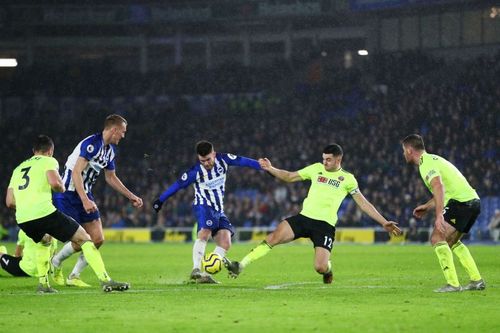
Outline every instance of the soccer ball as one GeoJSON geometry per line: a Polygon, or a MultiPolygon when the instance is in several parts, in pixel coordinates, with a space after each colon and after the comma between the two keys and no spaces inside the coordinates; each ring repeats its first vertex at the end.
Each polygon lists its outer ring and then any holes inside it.
{"type": "Polygon", "coordinates": [[[202,261],[202,269],[206,272],[210,274],[215,274],[221,271],[222,269],[222,260],[221,256],[216,253],[212,252],[205,255],[202,261]]]}

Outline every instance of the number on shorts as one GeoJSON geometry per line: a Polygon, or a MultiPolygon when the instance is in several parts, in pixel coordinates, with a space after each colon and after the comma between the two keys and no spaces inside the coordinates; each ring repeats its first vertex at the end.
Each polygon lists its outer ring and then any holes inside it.
{"type": "Polygon", "coordinates": [[[330,250],[332,247],[333,239],[331,237],[325,236],[324,237],[324,246],[328,247],[330,250]]]}

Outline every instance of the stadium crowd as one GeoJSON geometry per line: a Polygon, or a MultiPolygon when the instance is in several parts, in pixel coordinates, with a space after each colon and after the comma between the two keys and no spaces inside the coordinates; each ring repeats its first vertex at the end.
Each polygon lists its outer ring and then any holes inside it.
{"type": "MultiPolygon", "coordinates": [[[[2,188],[6,188],[13,167],[26,158],[34,135],[42,133],[52,136],[56,145],[55,155],[62,170],[67,156],[81,138],[101,130],[105,115],[112,113],[122,114],[129,122],[127,135],[118,148],[117,173],[126,185],[145,200],[143,210],[132,209],[127,200],[103,184],[103,176],[93,189],[105,227],[153,227],[192,226],[194,219],[191,212],[192,189],[183,190],[167,201],[158,216],[150,206],[154,199],[197,160],[193,147],[198,140],[206,139],[214,143],[216,150],[254,158],[268,157],[276,167],[294,171],[321,159],[322,148],[330,142],[338,142],[344,149],[343,167],[354,174],[364,195],[389,219],[399,221],[402,227],[413,229],[416,223],[411,216],[414,206],[431,198],[414,169],[405,164],[399,139],[411,133],[422,133],[429,152],[445,156],[461,170],[482,198],[500,195],[500,55],[450,63],[417,53],[408,54],[374,56],[360,67],[343,69],[321,64],[318,75],[311,77],[307,66],[297,67],[281,64],[256,72],[233,65],[210,71],[180,69],[170,77],[148,76],[135,79],[129,76],[110,73],[86,73],[83,78],[70,73],[51,84],[45,75],[19,74],[1,94],[0,127],[3,137],[0,146],[5,160],[0,164],[2,188]],[[265,79],[254,73],[267,73],[265,79]]],[[[276,181],[268,174],[251,170],[230,173],[227,183],[225,212],[235,226],[274,226],[281,218],[297,213],[309,187],[303,183],[285,184],[276,181]]],[[[339,226],[375,226],[375,222],[362,215],[350,199],[342,206],[339,226]]],[[[15,226],[13,215],[1,204],[0,219],[4,230],[15,226]]],[[[428,226],[431,220],[427,218],[417,226],[428,226]]]]}

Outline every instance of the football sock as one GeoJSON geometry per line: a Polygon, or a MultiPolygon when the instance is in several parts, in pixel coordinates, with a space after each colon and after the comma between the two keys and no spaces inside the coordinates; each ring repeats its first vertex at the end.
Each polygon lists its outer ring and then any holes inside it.
{"type": "Polygon", "coordinates": [[[330,273],[332,270],[332,265],[330,259],[328,262],[328,269],[324,274],[330,273]]]}
{"type": "Polygon", "coordinates": [[[459,241],[453,245],[452,250],[454,254],[458,257],[460,262],[465,269],[469,276],[471,281],[477,281],[481,279],[481,276],[479,272],[475,262],[468,248],[460,241],[459,241]]]}
{"type": "Polygon", "coordinates": [[[75,251],[72,245],[72,242],[68,242],[64,244],[64,245],[58,253],[54,255],[53,259],[52,257],[52,262],[54,266],[59,267],[61,266],[62,262],[63,261],[72,255],[75,251]]]}
{"type": "Polygon", "coordinates": [[[258,246],[253,249],[241,260],[240,264],[243,268],[252,262],[266,255],[272,248],[266,241],[262,241],[258,246]]]}
{"type": "Polygon", "coordinates": [[[201,261],[205,253],[206,245],[207,245],[207,241],[196,239],[193,246],[193,251],[192,255],[193,261],[193,269],[197,269],[195,268],[201,269],[201,261]]]}
{"type": "Polygon", "coordinates": [[[88,264],[85,258],[83,253],[82,252],[79,256],[77,261],[70,275],[71,279],[73,277],[79,277],[81,272],[88,266],[88,264]]]}
{"type": "Polygon", "coordinates": [[[451,250],[447,242],[443,241],[444,242],[439,242],[434,245],[434,250],[437,256],[442,270],[446,280],[448,284],[455,287],[459,286],[458,278],[453,260],[453,255],[451,250]]]}
{"type": "Polygon", "coordinates": [[[47,274],[49,270],[50,250],[50,242],[49,244],[37,243],[35,253],[36,251],[36,263],[38,274],[37,276],[40,278],[40,283],[43,283],[42,282],[41,278],[47,275],[47,274]]]}
{"type": "Polygon", "coordinates": [[[227,251],[223,248],[222,247],[216,246],[213,252],[217,254],[223,258],[225,258],[226,254],[227,251]]]}
{"type": "Polygon", "coordinates": [[[101,255],[99,251],[91,241],[87,241],[81,245],[82,251],[84,255],[86,260],[91,267],[94,271],[98,278],[102,282],[106,282],[111,280],[105,269],[105,266],[102,259],[101,255]]]}

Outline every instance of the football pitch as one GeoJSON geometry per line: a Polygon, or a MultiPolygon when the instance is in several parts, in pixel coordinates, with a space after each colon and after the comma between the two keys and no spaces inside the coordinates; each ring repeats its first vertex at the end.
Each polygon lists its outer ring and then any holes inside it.
{"type": "MultiPolygon", "coordinates": [[[[333,285],[323,285],[321,276],[314,272],[312,262],[313,250],[310,245],[294,244],[276,247],[265,257],[249,266],[238,279],[228,279],[225,269],[214,277],[222,283],[215,285],[186,284],[191,268],[191,244],[107,244],[101,249],[109,273],[115,280],[131,282],[131,290],[124,292],[103,293],[89,267],[81,278],[92,284],[92,288],[57,287],[59,294],[39,295],[35,294],[36,278],[10,278],[6,272],[0,272],[0,332],[209,332],[470,332],[500,332],[500,264],[500,246],[470,245],[470,249],[487,284],[486,291],[437,294],[431,291],[445,284],[431,245],[352,245],[336,244],[333,251],[334,281],[333,285]]],[[[256,244],[235,244],[228,257],[239,259],[256,244]]],[[[457,270],[462,284],[467,282],[466,273],[456,259],[457,270]]],[[[65,263],[65,274],[69,272],[76,259],[76,255],[65,263]]],[[[15,244],[8,244],[9,253],[13,251],[15,244]]],[[[214,248],[211,242],[206,249],[214,248]]]]}

